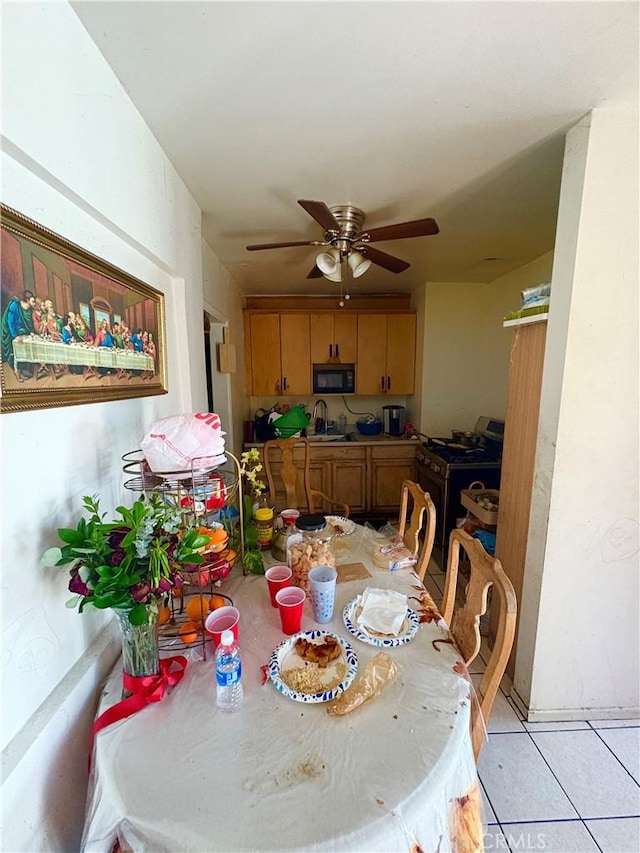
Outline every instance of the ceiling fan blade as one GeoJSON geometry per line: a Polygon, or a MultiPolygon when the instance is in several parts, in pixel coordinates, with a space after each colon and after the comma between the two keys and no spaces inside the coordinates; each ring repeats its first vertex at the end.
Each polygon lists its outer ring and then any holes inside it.
{"type": "Polygon", "coordinates": [[[321,225],[324,230],[333,231],[340,233],[341,229],[340,225],[324,202],[303,199],[298,201],[305,211],[321,225]]]}
{"type": "Polygon", "coordinates": [[[325,244],[319,241],[318,241],[297,241],[293,242],[282,242],[276,243],[254,244],[246,246],[246,250],[251,251],[280,248],[300,246],[323,245],[325,244]]]}
{"type": "Polygon", "coordinates": [[[323,276],[323,274],[321,270],[316,266],[314,266],[307,276],[306,278],[309,279],[313,279],[318,278],[323,276]]]}
{"type": "Polygon", "coordinates": [[[359,239],[369,242],[373,242],[424,236],[430,236],[439,233],[439,227],[433,218],[426,218],[424,219],[395,224],[367,230],[363,232],[359,239]]]}
{"type": "Polygon", "coordinates": [[[369,258],[373,263],[386,269],[394,273],[399,273],[404,271],[410,267],[409,263],[401,259],[384,252],[367,244],[357,247],[357,251],[361,253],[364,257],[369,258]]]}

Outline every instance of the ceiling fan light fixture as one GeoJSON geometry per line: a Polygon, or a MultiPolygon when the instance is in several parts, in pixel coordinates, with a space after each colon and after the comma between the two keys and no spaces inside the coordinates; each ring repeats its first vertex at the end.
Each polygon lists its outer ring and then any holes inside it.
{"type": "Polygon", "coordinates": [[[338,278],[330,278],[337,273],[340,274],[340,269],[341,259],[339,249],[332,248],[327,251],[319,253],[316,259],[316,264],[326,278],[336,281],[341,281],[341,276],[338,278]]]}
{"type": "Polygon", "coordinates": [[[358,278],[368,270],[371,265],[371,260],[364,257],[359,252],[353,251],[349,254],[348,263],[354,278],[358,278]]]}
{"type": "Polygon", "coordinates": [[[342,282],[342,271],[339,265],[337,269],[333,274],[329,274],[323,273],[324,277],[328,280],[334,282],[338,282],[338,283],[342,282]]]}

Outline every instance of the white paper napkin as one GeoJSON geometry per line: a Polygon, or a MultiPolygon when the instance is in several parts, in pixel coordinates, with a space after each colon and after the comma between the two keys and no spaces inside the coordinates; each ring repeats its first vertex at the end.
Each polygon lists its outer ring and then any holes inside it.
{"type": "Polygon", "coordinates": [[[371,588],[366,588],[360,602],[361,611],[357,618],[357,622],[366,628],[379,633],[397,636],[401,628],[407,613],[407,596],[393,590],[386,590],[371,588]]]}

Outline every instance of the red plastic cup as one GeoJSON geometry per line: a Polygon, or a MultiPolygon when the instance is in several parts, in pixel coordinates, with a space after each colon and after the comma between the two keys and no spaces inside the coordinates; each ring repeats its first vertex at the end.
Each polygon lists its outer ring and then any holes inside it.
{"type": "Polygon", "coordinates": [[[288,527],[294,525],[296,521],[300,515],[300,511],[296,509],[285,509],[280,513],[280,517],[282,518],[284,525],[288,527]]]}
{"type": "Polygon", "coordinates": [[[285,634],[290,635],[297,633],[301,628],[301,623],[304,604],[306,597],[306,593],[300,588],[291,586],[279,590],[276,594],[276,599],[281,621],[282,629],[285,634]]]}
{"type": "Polygon", "coordinates": [[[223,606],[210,613],[205,620],[205,628],[212,636],[214,647],[217,647],[220,642],[223,631],[228,630],[232,631],[237,642],[239,638],[239,613],[238,609],[232,606],[223,606]]]}
{"type": "Polygon", "coordinates": [[[270,568],[265,572],[265,577],[267,581],[272,606],[277,608],[276,593],[281,589],[291,585],[292,571],[288,566],[282,565],[278,565],[270,568]]]}

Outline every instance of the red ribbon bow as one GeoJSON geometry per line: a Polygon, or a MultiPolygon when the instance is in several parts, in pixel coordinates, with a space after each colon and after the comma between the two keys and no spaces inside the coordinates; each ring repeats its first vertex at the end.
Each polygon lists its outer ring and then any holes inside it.
{"type": "Polygon", "coordinates": [[[183,679],[187,665],[187,660],[185,656],[179,655],[160,660],[160,673],[149,676],[136,677],[123,672],[123,687],[133,694],[108,709],[95,720],[92,730],[90,756],[93,749],[93,741],[98,732],[104,728],[137,712],[149,704],[161,701],[164,697],[165,691],[177,685],[183,679]],[[171,671],[173,663],[177,665],[178,669],[171,671]]]}

